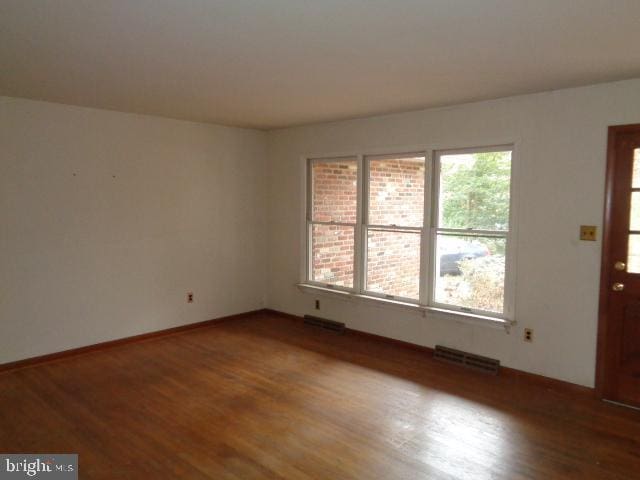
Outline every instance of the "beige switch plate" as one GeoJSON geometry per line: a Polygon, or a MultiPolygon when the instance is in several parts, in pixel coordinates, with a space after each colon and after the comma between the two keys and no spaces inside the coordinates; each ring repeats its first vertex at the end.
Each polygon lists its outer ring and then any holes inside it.
{"type": "Polygon", "coordinates": [[[596,241],[597,230],[597,226],[587,225],[581,225],[580,228],[580,240],[587,241],[596,241]]]}

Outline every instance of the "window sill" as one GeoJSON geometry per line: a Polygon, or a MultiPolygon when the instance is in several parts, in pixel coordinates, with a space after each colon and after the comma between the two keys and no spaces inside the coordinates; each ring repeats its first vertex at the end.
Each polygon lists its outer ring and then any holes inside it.
{"type": "Polygon", "coordinates": [[[396,308],[414,312],[426,317],[430,314],[440,317],[475,325],[483,325],[496,328],[503,328],[508,332],[511,326],[516,325],[515,321],[493,317],[468,313],[421,305],[366,295],[304,283],[297,284],[298,289],[305,293],[326,296],[346,301],[370,303],[378,306],[396,308]]]}

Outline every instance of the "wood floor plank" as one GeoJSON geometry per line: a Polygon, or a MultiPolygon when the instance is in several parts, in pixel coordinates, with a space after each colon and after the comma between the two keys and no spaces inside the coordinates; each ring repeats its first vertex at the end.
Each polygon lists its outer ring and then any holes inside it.
{"type": "Polygon", "coordinates": [[[0,452],[59,452],[80,453],[80,479],[186,478],[191,479],[434,479],[623,479],[640,478],[640,412],[609,405],[579,392],[542,387],[516,376],[487,376],[436,362],[423,352],[349,333],[326,332],[273,313],[261,313],[244,318],[79,355],[0,374],[0,452]]]}

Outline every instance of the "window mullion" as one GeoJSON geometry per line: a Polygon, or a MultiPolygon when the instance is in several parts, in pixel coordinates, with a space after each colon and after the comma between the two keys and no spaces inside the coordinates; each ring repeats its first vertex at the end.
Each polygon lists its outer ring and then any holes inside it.
{"type": "Polygon", "coordinates": [[[431,151],[425,151],[425,171],[423,199],[424,203],[423,212],[423,223],[421,232],[420,251],[420,266],[419,303],[426,306],[428,302],[428,286],[430,282],[429,275],[429,237],[430,231],[429,227],[430,223],[430,217],[431,201],[430,196],[431,190],[429,181],[432,169],[431,166],[431,151]]]}
{"type": "Polygon", "coordinates": [[[429,157],[430,175],[425,184],[429,190],[428,196],[425,192],[425,199],[428,199],[427,209],[429,215],[425,214],[425,235],[427,246],[427,254],[426,265],[427,265],[425,293],[425,304],[430,306],[434,303],[435,289],[436,243],[439,209],[439,203],[438,199],[439,191],[439,159],[437,154],[434,150],[428,151],[429,157]]]}
{"type": "Polygon", "coordinates": [[[357,155],[357,209],[356,222],[354,236],[354,290],[359,293],[363,292],[364,288],[366,265],[366,235],[365,220],[367,213],[365,170],[365,163],[363,155],[357,155]]]}
{"type": "Polygon", "coordinates": [[[307,281],[311,281],[313,276],[313,271],[312,260],[313,256],[312,247],[312,231],[313,225],[312,221],[308,219],[306,223],[306,257],[305,255],[306,262],[305,273],[307,281]]]}

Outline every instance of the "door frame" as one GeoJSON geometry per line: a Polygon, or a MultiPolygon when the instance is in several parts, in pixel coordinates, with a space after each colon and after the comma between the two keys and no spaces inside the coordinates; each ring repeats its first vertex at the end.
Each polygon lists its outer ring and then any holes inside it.
{"type": "Polygon", "coordinates": [[[604,212],[602,231],[602,245],[599,302],[597,340],[595,391],[597,396],[602,399],[606,398],[608,393],[606,389],[606,361],[608,354],[606,341],[609,328],[609,321],[607,314],[610,280],[613,259],[610,253],[610,249],[613,235],[611,224],[613,215],[614,173],[617,166],[616,149],[616,143],[619,135],[627,133],[640,132],[640,124],[631,124],[627,125],[608,126],[607,153],[604,212]]]}

